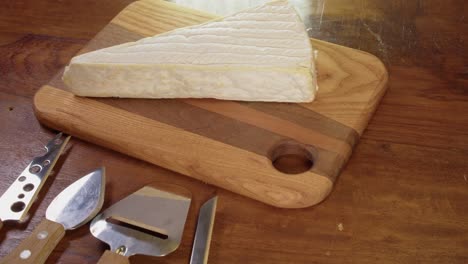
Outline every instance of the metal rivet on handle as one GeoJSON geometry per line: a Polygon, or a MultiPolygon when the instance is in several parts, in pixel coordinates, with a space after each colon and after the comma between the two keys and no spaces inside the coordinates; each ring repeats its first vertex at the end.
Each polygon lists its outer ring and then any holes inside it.
{"type": "Polygon", "coordinates": [[[39,173],[42,169],[42,167],[36,164],[37,165],[32,165],[34,166],[30,167],[29,171],[34,174],[35,174],[39,173]]]}
{"type": "Polygon", "coordinates": [[[40,240],[42,240],[46,238],[47,238],[48,234],[48,232],[46,231],[42,231],[37,234],[37,238],[40,240]]]}
{"type": "Polygon", "coordinates": [[[31,255],[31,251],[29,250],[23,250],[20,254],[20,258],[23,259],[28,259],[31,255]]]}
{"type": "Polygon", "coordinates": [[[119,247],[118,247],[116,251],[117,254],[121,255],[125,255],[125,254],[127,250],[127,248],[123,245],[119,247]]]}

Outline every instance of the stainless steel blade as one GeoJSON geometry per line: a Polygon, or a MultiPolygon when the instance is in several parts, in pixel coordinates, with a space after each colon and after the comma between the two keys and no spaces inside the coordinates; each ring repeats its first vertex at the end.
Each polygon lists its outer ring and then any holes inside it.
{"type": "Polygon", "coordinates": [[[206,264],[208,260],[210,246],[213,227],[215,218],[217,202],[217,195],[204,203],[200,210],[198,218],[194,241],[192,249],[190,264],[206,264]]]}
{"type": "Polygon", "coordinates": [[[127,257],[137,254],[156,256],[164,256],[175,250],[180,244],[187,216],[191,201],[191,195],[189,191],[179,186],[167,184],[165,189],[159,189],[163,186],[158,184],[158,189],[146,186],[113,205],[102,213],[95,217],[91,223],[90,228],[92,235],[109,245],[112,252],[116,252],[127,257]],[[111,218],[127,224],[162,234],[167,235],[166,239],[161,238],[132,228],[110,222],[111,218]]]}
{"type": "Polygon", "coordinates": [[[45,146],[46,154],[39,157],[35,157],[32,161],[17,178],[0,198],[0,218],[2,221],[9,220],[13,220],[22,221],[27,214],[27,213],[59,157],[70,138],[70,136],[65,137],[65,139],[62,139],[62,133],[59,133],[45,146]]]}
{"type": "Polygon", "coordinates": [[[56,196],[47,209],[46,214],[46,219],[62,224],[66,230],[77,228],[86,223],[90,220],[99,212],[103,205],[105,188],[105,168],[100,168],[79,179],[65,189],[57,196],[56,196]]]}

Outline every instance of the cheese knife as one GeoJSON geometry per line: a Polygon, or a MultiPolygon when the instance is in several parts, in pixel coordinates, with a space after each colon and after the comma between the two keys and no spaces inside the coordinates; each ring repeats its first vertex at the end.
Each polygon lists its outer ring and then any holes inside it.
{"type": "Polygon", "coordinates": [[[0,230],[3,224],[2,221],[10,220],[23,221],[28,212],[28,211],[53,168],[60,155],[70,138],[70,136],[65,137],[65,139],[62,139],[62,133],[59,133],[45,146],[46,152],[43,156],[35,157],[18,177],[10,186],[0,198],[0,230]]]}
{"type": "Polygon", "coordinates": [[[103,205],[105,185],[105,172],[104,168],[100,168],[79,179],[70,185],[57,196],[54,199],[48,207],[46,213],[46,217],[24,241],[4,258],[0,262],[2,264],[13,263],[36,264],[44,263],[50,254],[65,234],[65,230],[70,230],[78,228],[89,221],[99,212],[103,205]]]}
{"type": "Polygon", "coordinates": [[[217,195],[203,204],[199,211],[199,213],[195,235],[194,242],[192,247],[192,251],[191,255],[190,264],[207,264],[212,233],[214,223],[217,204],[217,195]]]}

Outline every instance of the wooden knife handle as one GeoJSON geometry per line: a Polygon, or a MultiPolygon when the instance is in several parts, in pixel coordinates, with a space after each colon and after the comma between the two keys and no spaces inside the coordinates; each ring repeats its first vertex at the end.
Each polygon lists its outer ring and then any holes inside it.
{"type": "Polygon", "coordinates": [[[44,263],[50,254],[54,249],[58,243],[63,237],[65,233],[65,229],[61,224],[44,219],[27,238],[20,243],[10,254],[0,261],[1,264],[13,263],[36,264],[44,263]]]}
{"type": "Polygon", "coordinates": [[[97,264],[130,264],[129,259],[126,257],[119,254],[113,252],[109,250],[106,250],[99,260],[97,264]]]}

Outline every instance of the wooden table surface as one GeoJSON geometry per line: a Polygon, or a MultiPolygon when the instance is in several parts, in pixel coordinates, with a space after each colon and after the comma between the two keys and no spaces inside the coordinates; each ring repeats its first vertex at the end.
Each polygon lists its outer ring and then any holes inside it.
{"type": "MultiPolygon", "coordinates": [[[[220,195],[210,254],[211,263],[468,263],[468,63],[466,50],[468,33],[468,10],[464,0],[441,1],[437,0],[404,1],[396,0],[294,0],[313,37],[370,52],[381,58],[388,67],[389,75],[388,91],[351,159],[339,178],[331,195],[323,202],[315,207],[297,210],[278,209],[196,181],[177,174],[73,138],[69,149],[61,160],[32,208],[29,220],[22,224],[7,222],[0,233],[0,256],[4,256],[29,234],[43,217],[48,204],[64,187],[91,170],[103,164],[107,169],[106,207],[153,180],[174,181],[191,188],[195,199],[180,250],[164,258],[131,257],[132,263],[188,263],[194,230],[196,214],[201,202],[215,192],[220,195]]],[[[114,16],[131,1],[127,0],[23,0],[3,0],[0,9],[0,192],[4,192],[35,154],[42,154],[42,147],[55,133],[39,125],[32,111],[32,97],[39,87],[49,81],[58,70],[114,16]]],[[[95,263],[107,246],[90,235],[87,225],[76,230],[70,231],[49,258],[47,263],[95,263]]]]}

